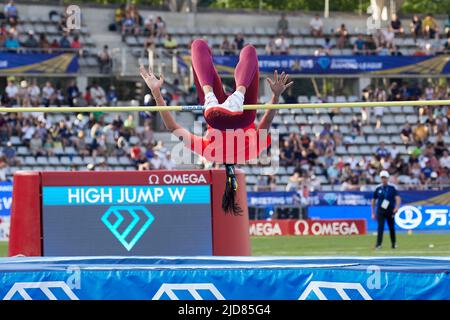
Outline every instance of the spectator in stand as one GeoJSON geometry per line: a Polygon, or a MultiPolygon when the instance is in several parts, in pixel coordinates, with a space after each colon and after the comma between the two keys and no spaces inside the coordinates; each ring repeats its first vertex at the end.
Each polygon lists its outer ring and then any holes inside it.
{"type": "Polygon", "coordinates": [[[36,80],[33,80],[32,85],[28,87],[28,95],[31,103],[33,107],[38,107],[40,103],[41,99],[40,95],[41,91],[38,85],[36,80]]]}
{"type": "Polygon", "coordinates": [[[425,18],[422,23],[423,33],[425,37],[425,38],[432,39],[436,38],[438,36],[439,30],[438,25],[434,17],[430,12],[425,18]]]}
{"type": "Polygon", "coordinates": [[[448,39],[450,36],[450,14],[448,14],[447,19],[445,23],[444,28],[445,35],[448,39]]]}
{"type": "Polygon", "coordinates": [[[283,146],[280,153],[280,165],[285,166],[289,166],[293,165],[294,161],[294,148],[290,140],[284,140],[283,146]]]}
{"type": "Polygon", "coordinates": [[[55,39],[54,39],[51,44],[50,47],[50,49],[57,49],[55,50],[50,50],[50,54],[51,53],[54,51],[58,50],[60,47],[59,42],[55,39]]]}
{"type": "Polygon", "coordinates": [[[112,106],[116,106],[118,102],[118,98],[116,90],[114,86],[112,85],[111,85],[108,90],[106,98],[107,98],[108,105],[112,106]]]}
{"type": "Polygon", "coordinates": [[[426,184],[430,182],[431,175],[434,171],[431,165],[431,161],[429,160],[427,160],[425,166],[421,169],[421,173],[420,178],[422,184],[426,184]]]}
{"type": "Polygon", "coordinates": [[[289,25],[288,21],[286,18],[286,14],[282,12],[281,17],[277,24],[277,33],[283,35],[288,35],[289,25]]]}
{"type": "Polygon", "coordinates": [[[9,0],[7,5],[5,5],[4,9],[4,13],[7,20],[9,24],[15,25],[17,22],[19,17],[18,10],[17,6],[15,5],[13,0],[9,0]]]}
{"type": "Polygon", "coordinates": [[[77,85],[75,80],[71,80],[68,87],[67,86],[66,93],[67,101],[70,107],[73,107],[75,104],[75,99],[80,95],[80,91],[77,85]]]}
{"type": "Polygon", "coordinates": [[[278,55],[289,55],[290,51],[290,44],[283,34],[281,34],[275,41],[275,54],[278,55]]]}
{"type": "Polygon", "coordinates": [[[178,48],[178,44],[176,40],[169,34],[167,34],[164,41],[164,47],[169,53],[173,54],[175,53],[177,48],[178,48]]]}
{"type": "Polygon", "coordinates": [[[3,47],[5,42],[7,38],[8,33],[9,33],[6,25],[3,21],[0,26],[0,46],[2,46],[3,47]]]}
{"type": "MultiPolygon", "coordinates": [[[[4,156],[0,156],[0,181],[5,181],[7,180],[6,175],[6,170],[8,167],[7,158],[4,156]]],[[[1,218],[0,221],[1,223],[1,218]]]]}
{"type": "Polygon", "coordinates": [[[236,47],[234,42],[231,42],[229,41],[227,36],[224,36],[224,38],[220,46],[220,51],[222,55],[236,55],[236,47]]]}
{"type": "Polygon", "coordinates": [[[328,37],[326,37],[323,44],[322,45],[322,49],[325,55],[331,55],[332,53],[332,48],[335,46],[331,43],[331,39],[328,37]]]}
{"type": "Polygon", "coordinates": [[[137,31],[137,26],[133,14],[129,13],[127,13],[126,17],[123,19],[122,24],[122,40],[125,41],[125,37],[128,35],[133,34],[137,34],[136,29],[137,31]]]}
{"type": "Polygon", "coordinates": [[[447,149],[443,151],[443,156],[440,158],[439,163],[442,168],[445,168],[450,169],[450,159],[449,150],[447,149]]]}
{"type": "Polygon", "coordinates": [[[30,151],[33,156],[46,156],[46,153],[43,147],[43,141],[40,137],[38,132],[35,132],[32,137],[32,138],[29,142],[30,151]]]}
{"type": "Polygon", "coordinates": [[[45,34],[41,33],[39,37],[39,45],[38,43],[39,48],[44,49],[43,52],[45,53],[49,53],[50,51],[50,46],[51,46],[45,34]]]}
{"type": "Polygon", "coordinates": [[[355,41],[353,48],[353,53],[356,55],[362,55],[365,53],[366,47],[364,39],[363,41],[363,37],[360,33],[355,41]]]}
{"type": "Polygon", "coordinates": [[[125,19],[126,15],[126,6],[125,4],[121,4],[120,7],[115,10],[115,20],[116,28],[117,30],[121,30],[123,20],[125,19]]]}
{"type": "Polygon", "coordinates": [[[51,105],[55,103],[56,98],[56,94],[51,82],[47,81],[45,86],[42,90],[42,103],[43,103],[45,107],[49,107],[51,105]]]}
{"type": "Polygon", "coordinates": [[[387,28],[382,31],[383,39],[383,44],[385,44],[387,48],[395,48],[394,40],[395,38],[395,34],[391,26],[387,26],[389,27],[387,28]]]}
{"type": "Polygon", "coordinates": [[[164,20],[163,20],[161,16],[158,16],[155,23],[156,35],[159,38],[161,38],[165,36],[166,32],[166,24],[164,20]]]}
{"type": "Polygon", "coordinates": [[[275,40],[274,36],[270,36],[269,41],[266,45],[265,48],[265,53],[268,55],[274,55],[276,54],[275,45],[275,40]]]}
{"type": "Polygon", "coordinates": [[[234,44],[236,48],[239,52],[243,49],[244,45],[245,42],[244,37],[242,33],[240,33],[236,35],[234,40],[234,44]]]}
{"type": "Polygon", "coordinates": [[[310,20],[310,32],[313,37],[321,37],[323,33],[323,22],[321,19],[319,14],[316,14],[314,18],[310,20]]]}
{"type": "Polygon", "coordinates": [[[404,29],[403,29],[401,21],[395,13],[393,13],[391,19],[390,26],[395,34],[404,34],[404,29]]]}
{"type": "Polygon", "coordinates": [[[8,84],[6,88],[5,87],[6,97],[6,103],[8,107],[11,107],[17,104],[18,102],[18,96],[19,90],[18,88],[15,84],[13,80],[8,80],[8,84]]]}
{"type": "Polygon", "coordinates": [[[7,38],[4,44],[5,48],[10,49],[7,51],[11,52],[16,53],[20,47],[20,45],[14,34],[10,33],[7,38]]]}
{"type": "Polygon", "coordinates": [[[100,71],[100,73],[110,73],[111,71],[111,64],[112,60],[110,55],[108,45],[106,45],[102,48],[104,49],[98,54],[98,59],[100,71]]]}
{"type": "Polygon", "coordinates": [[[341,24],[341,26],[337,29],[335,35],[336,33],[337,40],[336,47],[341,50],[344,49],[348,40],[348,35],[349,37],[348,31],[345,25],[346,24],[341,24]]]}
{"type": "Polygon", "coordinates": [[[446,39],[442,48],[443,53],[447,54],[450,53],[450,37],[446,39]]]}
{"type": "Polygon", "coordinates": [[[153,15],[149,14],[145,20],[144,21],[144,29],[143,31],[145,36],[154,36],[155,34],[155,23],[153,15]]]}
{"type": "Polygon", "coordinates": [[[376,55],[378,51],[378,49],[372,34],[370,34],[366,36],[365,44],[366,48],[366,54],[369,55],[376,55]]]}
{"type": "Polygon", "coordinates": [[[25,80],[24,80],[20,82],[20,84],[19,89],[17,97],[18,97],[18,105],[24,107],[29,107],[30,99],[29,100],[28,89],[28,82],[25,80]]]}
{"type": "Polygon", "coordinates": [[[3,154],[6,158],[8,165],[12,166],[19,165],[20,165],[20,161],[16,158],[16,149],[13,147],[11,142],[9,141],[8,141],[6,146],[3,148],[2,152],[3,154]]]}
{"type": "Polygon", "coordinates": [[[95,106],[102,106],[106,104],[106,96],[105,92],[102,87],[101,87],[94,81],[90,89],[90,94],[92,98],[92,100],[95,106]]]}
{"type": "Polygon", "coordinates": [[[422,26],[422,22],[421,18],[417,15],[414,15],[410,24],[410,30],[414,37],[414,41],[417,41],[417,37],[422,34],[422,30],[423,30],[422,26]]]}
{"type": "MultiPolygon", "coordinates": [[[[23,46],[26,48],[38,48],[39,46],[39,44],[37,40],[34,36],[34,32],[33,30],[29,30],[28,32],[28,36],[27,40],[23,43],[23,46]]],[[[31,49],[30,51],[32,51],[31,49]]]]}
{"type": "Polygon", "coordinates": [[[66,33],[64,33],[59,42],[59,48],[64,49],[69,49],[71,48],[71,44],[66,33]]]}
{"type": "Polygon", "coordinates": [[[388,149],[386,148],[385,143],[386,142],[382,141],[380,142],[380,146],[376,149],[376,153],[379,159],[385,159],[389,157],[390,155],[390,153],[388,149]]]}
{"type": "Polygon", "coordinates": [[[74,35],[70,48],[77,51],[79,56],[82,56],[83,54],[83,46],[80,40],[78,35],[74,35]]]}

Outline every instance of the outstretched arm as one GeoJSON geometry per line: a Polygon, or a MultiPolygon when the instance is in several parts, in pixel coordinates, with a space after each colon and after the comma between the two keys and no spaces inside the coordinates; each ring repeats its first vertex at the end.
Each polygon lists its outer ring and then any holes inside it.
{"type": "MultiPolygon", "coordinates": [[[[272,91],[272,96],[270,104],[278,104],[279,98],[283,92],[293,84],[292,81],[288,83],[289,78],[283,71],[279,78],[277,70],[274,70],[274,79],[266,78],[269,84],[272,91]]],[[[278,110],[276,109],[270,109],[265,112],[262,118],[260,123],[258,129],[266,129],[266,130],[270,129],[273,120],[278,110]]]]}
{"type": "MultiPolygon", "coordinates": [[[[161,75],[159,80],[151,70],[147,70],[142,64],[140,67],[140,73],[145,82],[151,91],[154,98],[157,106],[165,106],[166,104],[163,98],[160,90],[162,85],[164,81],[164,77],[161,75]]],[[[167,129],[179,138],[182,138],[185,142],[190,136],[190,132],[178,124],[173,117],[170,111],[160,111],[160,114],[167,129]]]]}

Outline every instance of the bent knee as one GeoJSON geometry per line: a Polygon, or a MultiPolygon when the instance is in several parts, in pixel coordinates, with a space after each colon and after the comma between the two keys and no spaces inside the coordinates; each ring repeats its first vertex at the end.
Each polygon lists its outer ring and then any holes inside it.
{"type": "Polygon", "coordinates": [[[192,50],[201,49],[206,48],[204,49],[209,49],[208,43],[203,39],[197,39],[193,41],[191,47],[192,50]]]}

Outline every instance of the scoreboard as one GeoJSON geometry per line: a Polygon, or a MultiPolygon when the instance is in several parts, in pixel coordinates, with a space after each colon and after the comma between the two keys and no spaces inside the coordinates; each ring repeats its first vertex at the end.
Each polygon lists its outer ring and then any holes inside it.
{"type": "MultiPolygon", "coordinates": [[[[91,172],[63,172],[17,173],[14,180],[11,226],[10,255],[18,254],[50,256],[93,256],[104,255],[137,256],[248,255],[250,251],[248,231],[248,214],[241,216],[225,215],[220,206],[220,201],[225,183],[225,176],[222,170],[204,171],[91,172]],[[38,233],[35,238],[24,242],[19,235],[38,233]],[[40,227],[37,232],[31,225],[31,220],[37,220],[40,227]],[[30,203],[21,199],[37,198],[30,203]],[[230,239],[236,236],[242,243],[230,239]]],[[[239,204],[246,209],[245,180],[243,174],[238,172],[238,180],[241,179],[240,189],[245,193],[237,197],[243,201],[239,204]]]]}

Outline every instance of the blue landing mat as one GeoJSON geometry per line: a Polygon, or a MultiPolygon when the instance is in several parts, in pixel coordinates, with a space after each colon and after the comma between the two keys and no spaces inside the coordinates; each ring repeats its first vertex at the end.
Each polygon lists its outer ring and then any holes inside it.
{"type": "Polygon", "coordinates": [[[34,257],[0,258],[0,299],[168,299],[177,300],[224,299],[228,300],[317,299],[323,300],[384,299],[450,299],[450,257],[287,257],[34,257]]]}

